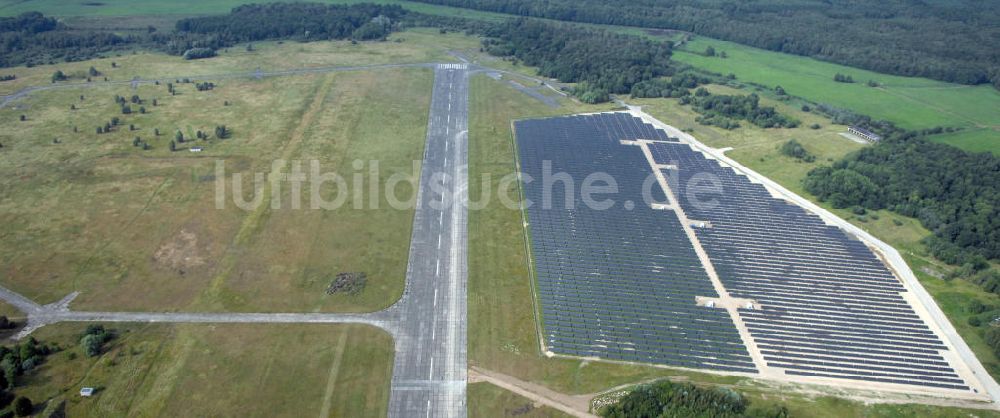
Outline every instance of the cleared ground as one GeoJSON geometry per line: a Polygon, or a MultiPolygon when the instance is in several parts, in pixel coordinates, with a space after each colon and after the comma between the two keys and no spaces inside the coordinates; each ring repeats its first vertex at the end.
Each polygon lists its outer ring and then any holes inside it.
{"type": "MultiPolygon", "coordinates": [[[[133,91],[126,85],[39,91],[0,111],[1,136],[0,219],[3,223],[0,259],[6,267],[0,274],[4,284],[42,303],[52,302],[75,290],[82,291],[75,308],[116,310],[371,311],[388,306],[401,295],[412,211],[391,209],[381,193],[378,209],[354,210],[350,197],[339,210],[309,210],[310,190],[303,186],[302,209],[292,209],[289,186],[282,188],[282,209],[245,211],[234,205],[232,185],[228,178],[224,210],[215,209],[215,161],[224,161],[228,172],[244,175],[244,199],[249,200],[253,173],[269,173],[273,159],[302,160],[306,171],[314,158],[324,173],[337,172],[349,180],[356,171],[367,173],[376,158],[382,184],[394,173],[412,173],[413,161],[421,158],[432,74],[428,69],[390,69],[245,80],[216,81],[215,90],[198,92],[192,84],[177,84],[175,97],[164,86],[144,85],[133,91]],[[367,272],[368,288],[358,296],[325,296],[324,291],[337,271],[367,272]],[[168,144],[178,129],[190,140],[198,129],[212,134],[216,125],[227,125],[232,137],[176,145],[183,151],[170,152],[168,144]],[[146,114],[122,115],[112,96],[137,94],[145,100],[146,114]],[[97,135],[95,130],[116,115],[123,123],[111,133],[97,135]],[[137,135],[153,147],[147,152],[131,145],[137,135]],[[202,153],[186,152],[187,146],[202,146],[202,153]],[[354,170],[354,160],[363,161],[362,170],[354,170]]],[[[414,191],[402,184],[396,194],[403,200],[414,191]]],[[[334,197],[329,187],[323,193],[325,200],[334,197]]]]}
{"type": "Polygon", "coordinates": [[[17,391],[39,404],[49,400],[50,405],[65,401],[66,416],[118,417],[127,416],[353,416],[358,411],[368,411],[373,416],[385,416],[393,354],[391,337],[383,331],[366,326],[282,325],[112,325],[119,335],[99,357],[86,358],[77,341],[86,326],[81,324],[60,324],[41,329],[34,336],[41,341],[56,342],[66,350],[52,355],[17,391]],[[81,386],[96,387],[98,391],[93,398],[82,398],[77,394],[81,386]]]}
{"type": "Polygon", "coordinates": [[[487,418],[502,416],[504,417],[513,416],[529,418],[562,418],[570,416],[555,409],[545,406],[538,406],[531,400],[486,382],[469,384],[468,388],[469,416],[487,418]]]}

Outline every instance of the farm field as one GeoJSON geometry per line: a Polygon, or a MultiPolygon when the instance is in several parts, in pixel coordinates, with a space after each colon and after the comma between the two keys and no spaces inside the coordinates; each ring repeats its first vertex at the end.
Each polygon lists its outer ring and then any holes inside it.
{"type": "Polygon", "coordinates": [[[15,390],[35,401],[38,412],[65,402],[65,416],[84,417],[149,416],[294,416],[311,415],[348,416],[357,411],[370,411],[372,416],[386,415],[393,351],[392,337],[382,331],[368,326],[296,325],[136,325],[118,324],[107,326],[118,334],[98,357],[86,357],[77,342],[86,325],[80,324],[58,324],[39,330],[34,336],[40,341],[58,343],[64,350],[53,354],[15,390]],[[98,392],[91,398],[81,398],[77,393],[82,386],[96,387],[98,392]]]}
{"type": "Polygon", "coordinates": [[[761,84],[771,88],[780,85],[791,95],[852,110],[875,118],[889,120],[907,129],[917,129],[947,126],[972,128],[1000,126],[1000,93],[988,85],[970,86],[946,83],[927,79],[887,75],[825,62],[809,58],[757,49],[734,43],[697,37],[675,52],[674,59],[698,68],[722,74],[735,74],[739,80],[761,84]],[[705,56],[703,52],[709,45],[719,52],[726,51],[727,58],[705,56]],[[852,76],[856,83],[838,83],[833,81],[833,76],[838,73],[852,76]],[[865,85],[870,79],[878,82],[880,86],[875,88],[865,85]]]}
{"type": "Polygon", "coordinates": [[[946,144],[954,146],[970,152],[991,152],[996,155],[1000,155],[1000,131],[996,128],[980,128],[932,136],[928,139],[932,141],[946,144]]]}
{"type": "MultiPolygon", "coordinates": [[[[309,190],[302,193],[303,209],[292,209],[289,187],[282,189],[283,210],[270,210],[266,204],[251,212],[239,208],[231,201],[234,194],[229,177],[224,209],[216,210],[216,160],[224,162],[227,173],[241,173],[245,180],[270,171],[273,159],[291,160],[318,161],[322,173],[337,172],[349,178],[357,159],[365,172],[374,168],[367,162],[379,159],[379,179],[383,182],[395,173],[409,174],[422,153],[432,75],[429,69],[392,69],[247,80],[218,81],[211,91],[196,91],[193,84],[176,84],[177,95],[168,95],[166,86],[142,85],[134,92],[125,85],[40,91],[0,111],[0,122],[9,128],[1,136],[4,175],[0,215],[6,225],[0,257],[6,267],[0,277],[5,285],[43,303],[54,302],[75,289],[83,292],[73,305],[80,309],[140,310],[315,311],[373,311],[392,304],[402,292],[412,210],[397,211],[387,206],[384,195],[377,210],[366,210],[363,217],[348,210],[355,202],[350,199],[337,211],[309,210],[309,190]],[[367,290],[355,296],[325,295],[331,272],[358,271],[368,274],[367,290]],[[210,133],[216,125],[227,125],[232,137],[179,144],[180,152],[171,152],[168,145],[178,130],[191,142],[199,129],[210,133]],[[146,114],[122,115],[113,100],[114,95],[143,97],[146,114]],[[117,116],[123,123],[109,133],[96,134],[96,127],[117,116]],[[147,152],[131,144],[137,135],[152,147],[147,152]],[[192,144],[205,149],[197,154],[185,151],[192,144]],[[314,235],[317,228],[329,233],[314,235]]],[[[396,194],[403,200],[413,189],[402,184],[396,194]]],[[[243,191],[253,188],[247,180],[243,191]]]]}

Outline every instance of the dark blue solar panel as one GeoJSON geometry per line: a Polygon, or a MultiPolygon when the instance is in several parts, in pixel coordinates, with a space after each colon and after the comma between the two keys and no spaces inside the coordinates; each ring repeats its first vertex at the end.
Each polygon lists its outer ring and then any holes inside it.
{"type": "Polygon", "coordinates": [[[525,196],[535,204],[527,210],[547,344],[556,353],[722,370],[755,371],[754,367],[726,311],[695,306],[695,296],[718,297],[673,210],[654,210],[642,197],[642,184],[651,184],[654,201],[666,202],[665,193],[649,178],[653,172],[640,147],[620,144],[622,140],[646,139],[660,141],[647,145],[656,163],[676,167],[662,170],[688,219],[706,222],[694,231],[730,295],[758,301],[759,309],[738,311],[767,363],[792,375],[841,378],[968,390],[940,352],[946,348],[901,295],[905,288],[866,245],[800,207],[773,197],[765,188],[626,113],[607,113],[515,122],[521,169],[536,181],[524,183],[525,196]],[[568,191],[559,182],[546,197],[543,170],[572,176],[576,187],[591,173],[604,172],[614,177],[620,189],[610,210],[594,210],[583,205],[578,190],[568,191]],[[631,211],[623,206],[626,199],[635,203],[631,211]]]}
{"type": "MultiPolygon", "coordinates": [[[[546,344],[552,352],[619,360],[649,362],[685,367],[754,372],[754,365],[728,314],[723,310],[695,306],[695,296],[718,297],[675,214],[652,209],[643,198],[642,184],[652,178],[652,171],[639,147],[620,144],[619,140],[642,139],[668,140],[664,133],[627,115],[610,114],[521,121],[514,123],[522,171],[535,180],[524,184],[525,197],[534,203],[527,211],[540,294],[546,344]],[[564,184],[556,183],[548,195],[542,180],[544,171],[569,174],[577,188],[591,173],[604,172],[615,178],[619,188],[613,208],[599,211],[584,205],[578,189],[569,194],[564,184]],[[625,207],[625,200],[632,200],[631,210],[625,207]]],[[[652,200],[665,202],[664,191],[652,183],[652,200]]]]}
{"type": "Polygon", "coordinates": [[[663,172],[677,186],[681,207],[689,218],[707,222],[710,227],[695,230],[723,284],[732,296],[756,300],[763,310],[739,310],[755,341],[763,346],[771,344],[781,350],[763,350],[764,359],[773,367],[785,368],[790,373],[812,365],[817,376],[855,378],[874,381],[967,389],[940,354],[946,348],[901,296],[905,288],[869,248],[837,227],[826,225],[819,217],[783,200],[775,198],[761,185],[680,143],[653,143],[650,150],[656,162],[677,167],[663,172]],[[706,180],[716,188],[694,187],[706,180]]]}

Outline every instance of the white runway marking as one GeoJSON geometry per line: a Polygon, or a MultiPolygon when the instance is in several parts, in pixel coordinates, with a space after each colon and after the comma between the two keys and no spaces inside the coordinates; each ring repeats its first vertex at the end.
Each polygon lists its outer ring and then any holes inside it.
{"type": "Polygon", "coordinates": [[[440,265],[440,259],[438,259],[436,263],[435,276],[437,276],[439,275],[440,265]]]}
{"type": "Polygon", "coordinates": [[[434,289],[433,304],[433,306],[437,307],[437,301],[438,289],[434,289]]]}

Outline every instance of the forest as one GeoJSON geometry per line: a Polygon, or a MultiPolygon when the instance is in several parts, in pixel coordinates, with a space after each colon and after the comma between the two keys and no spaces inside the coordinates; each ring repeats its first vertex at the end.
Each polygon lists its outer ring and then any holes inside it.
{"type": "Polygon", "coordinates": [[[916,218],[934,234],[927,242],[929,248],[936,257],[951,264],[983,264],[984,259],[1000,260],[1000,158],[988,153],[968,153],[953,147],[928,141],[912,133],[890,135],[876,145],[851,154],[829,167],[822,167],[812,170],[804,181],[807,191],[839,208],[858,206],[867,209],[888,209],[900,214],[916,218]]]}
{"type": "Polygon", "coordinates": [[[483,42],[484,49],[492,55],[512,57],[526,65],[538,67],[541,75],[558,79],[564,82],[585,83],[575,94],[588,102],[605,101],[608,93],[615,94],[629,93],[635,84],[658,77],[673,74],[670,44],[653,42],[636,36],[621,35],[562,24],[526,19],[512,19],[486,28],[482,33],[487,37],[483,42]]]}
{"type": "Polygon", "coordinates": [[[119,35],[111,31],[81,30],[67,26],[36,12],[29,12],[16,17],[0,18],[0,66],[32,65],[53,63],[59,61],[76,61],[94,58],[113,51],[128,49],[152,49],[178,56],[195,49],[201,57],[212,55],[203,51],[228,47],[237,43],[270,39],[309,40],[352,39],[363,40],[380,39],[398,28],[399,20],[408,13],[399,6],[360,4],[346,6],[309,3],[275,3],[260,5],[247,5],[234,8],[229,14],[181,19],[177,22],[175,31],[165,33],[153,31],[140,34],[119,35]]]}
{"type": "Polygon", "coordinates": [[[92,57],[97,54],[137,41],[131,37],[125,37],[109,32],[87,31],[75,31],[59,23],[56,19],[44,16],[37,12],[30,12],[14,17],[0,18],[0,66],[7,67],[23,64],[39,64],[51,62],[56,59],[65,60],[80,60],[92,57]]]}
{"type": "Polygon", "coordinates": [[[631,87],[630,96],[638,98],[656,98],[660,97],[671,98],[678,98],[688,96],[691,88],[710,83],[712,81],[706,77],[684,72],[672,76],[669,80],[663,79],[652,79],[636,83],[631,87]]]}
{"type": "Polygon", "coordinates": [[[360,40],[379,39],[390,33],[393,27],[407,12],[398,5],[355,4],[350,6],[326,5],[311,3],[272,3],[268,4],[252,4],[236,7],[228,15],[210,16],[181,19],[175,24],[178,32],[218,35],[225,43],[233,43],[274,39],[286,39],[306,41],[355,38],[360,40]]]}
{"type": "Polygon", "coordinates": [[[693,97],[681,97],[681,104],[691,104],[692,109],[702,115],[697,119],[700,124],[716,126],[725,129],[735,129],[739,127],[737,120],[744,120],[762,128],[793,128],[798,126],[800,122],[795,119],[779,114],[774,107],[759,105],[760,97],[754,93],[747,95],[717,95],[709,93],[705,88],[698,88],[693,97]]]}
{"type": "Polygon", "coordinates": [[[924,77],[965,84],[991,83],[1000,90],[1000,52],[990,45],[1000,45],[1000,2],[927,2],[919,0],[904,0],[889,2],[864,2],[853,0],[804,0],[793,2],[770,0],[746,2],[723,2],[707,0],[415,0],[420,2],[557,20],[685,31],[774,51],[800,55],[889,74],[924,77]]]}

